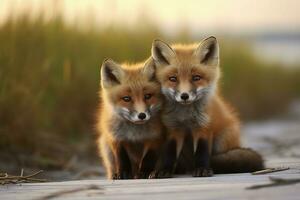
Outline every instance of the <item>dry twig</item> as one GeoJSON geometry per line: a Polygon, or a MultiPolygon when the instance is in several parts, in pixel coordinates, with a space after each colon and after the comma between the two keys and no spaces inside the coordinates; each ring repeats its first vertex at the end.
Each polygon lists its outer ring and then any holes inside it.
{"type": "Polygon", "coordinates": [[[32,174],[25,176],[24,175],[24,170],[22,169],[20,174],[21,175],[17,176],[10,175],[6,173],[0,173],[0,183],[1,185],[10,184],[26,183],[41,182],[45,182],[48,180],[44,179],[34,178],[33,177],[43,172],[42,170],[36,172],[32,174]]]}
{"type": "Polygon", "coordinates": [[[275,168],[269,168],[262,170],[253,172],[252,175],[260,175],[270,173],[276,172],[283,171],[290,169],[289,167],[277,167],[275,168]]]}

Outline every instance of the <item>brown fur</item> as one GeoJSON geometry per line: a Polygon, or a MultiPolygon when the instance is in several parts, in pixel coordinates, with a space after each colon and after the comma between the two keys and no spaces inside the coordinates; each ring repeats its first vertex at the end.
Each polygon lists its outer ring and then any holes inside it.
{"type": "Polygon", "coordinates": [[[126,151],[131,162],[126,164],[131,164],[132,176],[138,176],[140,172],[140,168],[144,157],[149,151],[154,151],[157,155],[163,141],[162,128],[159,111],[150,113],[152,105],[158,106],[161,104],[160,87],[157,82],[151,80],[154,72],[149,62],[132,65],[124,64],[120,65],[109,60],[103,62],[101,73],[101,91],[100,93],[102,101],[99,111],[97,128],[99,135],[98,143],[99,151],[109,179],[116,178],[122,173],[118,167],[120,163],[117,150],[122,146],[126,151]],[[126,109],[129,111],[126,115],[130,115],[135,112],[149,112],[149,115],[153,114],[148,121],[138,124],[140,122],[130,121],[117,112],[123,112],[122,109],[126,109]],[[122,99],[125,95],[131,97],[131,101],[127,102],[122,99]],[[151,99],[145,99],[146,94],[152,94],[151,99]],[[145,131],[138,131],[140,130],[147,130],[145,131]]]}
{"type": "Polygon", "coordinates": [[[213,155],[211,161],[211,165],[215,173],[238,173],[253,172],[264,168],[263,162],[264,162],[260,154],[259,154],[251,149],[247,148],[240,148],[236,149],[232,149],[225,153],[213,155]]]}
{"type": "MultiPolygon", "coordinates": [[[[257,170],[262,168],[263,162],[259,155],[250,150],[246,149],[238,150],[241,146],[240,141],[240,121],[230,105],[225,102],[219,91],[218,81],[220,77],[219,58],[219,49],[217,41],[213,36],[201,41],[200,45],[172,45],[172,47],[165,43],[158,40],[154,41],[152,48],[152,57],[157,67],[156,76],[162,86],[162,90],[170,104],[174,104],[173,107],[180,104],[180,94],[189,92],[190,98],[195,98],[196,100],[188,103],[190,105],[182,106],[184,109],[192,104],[196,104],[197,95],[191,92],[204,88],[209,91],[199,104],[203,104],[202,113],[191,114],[190,120],[193,120],[195,115],[201,114],[205,118],[201,124],[193,123],[189,125],[188,116],[187,119],[177,118],[181,113],[179,107],[177,113],[172,114],[172,109],[165,108],[163,112],[163,120],[168,130],[169,138],[176,138],[177,144],[182,144],[186,134],[186,130],[190,130],[194,143],[194,152],[197,145],[197,141],[202,138],[208,141],[210,155],[217,155],[213,161],[213,167],[217,170],[223,167],[230,165],[232,160],[240,164],[233,164],[232,172],[239,171],[244,171],[257,170]],[[250,159],[248,163],[253,163],[248,166],[243,165],[245,159],[250,159]],[[200,76],[200,80],[193,80],[195,75],[200,76]],[[176,77],[177,81],[170,81],[170,77],[176,77]],[[242,167],[236,170],[235,166],[242,167]],[[245,157],[238,158],[238,156],[245,156],[245,157]]],[[[180,152],[182,149],[176,150],[180,152]]]]}

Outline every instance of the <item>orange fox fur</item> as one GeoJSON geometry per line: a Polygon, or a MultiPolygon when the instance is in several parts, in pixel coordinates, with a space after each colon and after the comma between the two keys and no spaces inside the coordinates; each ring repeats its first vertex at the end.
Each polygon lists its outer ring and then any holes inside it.
{"type": "MultiPolygon", "coordinates": [[[[263,168],[263,162],[261,156],[252,150],[246,149],[241,149],[240,138],[240,121],[231,107],[224,100],[219,91],[218,81],[220,77],[219,56],[219,46],[215,37],[210,37],[205,39],[198,45],[194,44],[190,45],[170,45],[160,40],[154,40],[152,47],[152,58],[156,67],[156,76],[161,85],[161,90],[165,98],[165,105],[162,112],[162,119],[164,124],[167,128],[168,136],[168,141],[175,143],[168,146],[176,150],[176,158],[179,157],[185,139],[188,135],[192,137],[193,145],[193,161],[187,165],[194,165],[194,176],[211,176],[213,173],[211,169],[211,165],[218,172],[222,172],[222,166],[230,172],[249,171],[257,170],[263,168]],[[229,152],[228,156],[222,155],[229,152]],[[239,165],[240,169],[235,168],[239,165]],[[228,168],[228,164],[232,166],[228,168]]],[[[167,176],[173,172],[174,166],[170,169],[170,163],[165,163],[165,167],[162,167],[160,176],[167,176]]],[[[172,150],[167,151],[172,152],[172,150]]]]}
{"type": "Polygon", "coordinates": [[[157,158],[163,141],[162,126],[160,115],[161,101],[160,86],[157,82],[153,80],[155,73],[155,69],[153,63],[149,61],[132,65],[128,64],[118,64],[111,60],[105,60],[102,66],[101,73],[101,89],[100,94],[102,101],[98,118],[98,123],[97,127],[99,134],[98,144],[101,156],[109,179],[146,178],[147,178],[156,165],[157,158]]]}

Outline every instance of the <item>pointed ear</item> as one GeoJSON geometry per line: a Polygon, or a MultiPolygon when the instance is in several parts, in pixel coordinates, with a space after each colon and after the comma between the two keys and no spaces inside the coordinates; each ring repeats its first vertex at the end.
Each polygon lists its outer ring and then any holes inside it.
{"type": "Polygon", "coordinates": [[[156,69],[154,61],[151,57],[150,59],[149,59],[146,61],[143,69],[143,73],[148,79],[149,80],[151,81],[155,79],[155,75],[156,69]]]}
{"type": "Polygon", "coordinates": [[[101,71],[101,82],[103,87],[108,87],[120,84],[121,80],[121,78],[123,75],[123,71],[120,65],[115,62],[111,59],[105,59],[102,64],[101,71]]]}
{"type": "Polygon", "coordinates": [[[169,65],[171,62],[174,57],[175,59],[175,55],[176,55],[172,48],[166,43],[160,40],[157,39],[153,41],[152,46],[151,52],[152,54],[152,58],[153,58],[155,62],[157,62],[162,65],[169,65]]]}
{"type": "Polygon", "coordinates": [[[197,58],[199,58],[201,64],[203,64],[213,66],[218,66],[219,64],[219,46],[217,40],[214,36],[210,36],[202,41],[197,48],[194,53],[197,58]]]}

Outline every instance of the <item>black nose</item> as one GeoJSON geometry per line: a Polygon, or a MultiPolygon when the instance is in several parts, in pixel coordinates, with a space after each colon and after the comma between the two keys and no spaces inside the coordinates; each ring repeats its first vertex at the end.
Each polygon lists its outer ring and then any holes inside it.
{"type": "Polygon", "coordinates": [[[181,99],[184,100],[188,100],[189,99],[189,95],[186,93],[182,93],[181,95],[181,99]]]}
{"type": "Polygon", "coordinates": [[[146,114],[144,113],[139,113],[138,116],[139,119],[144,120],[146,118],[146,114]]]}

